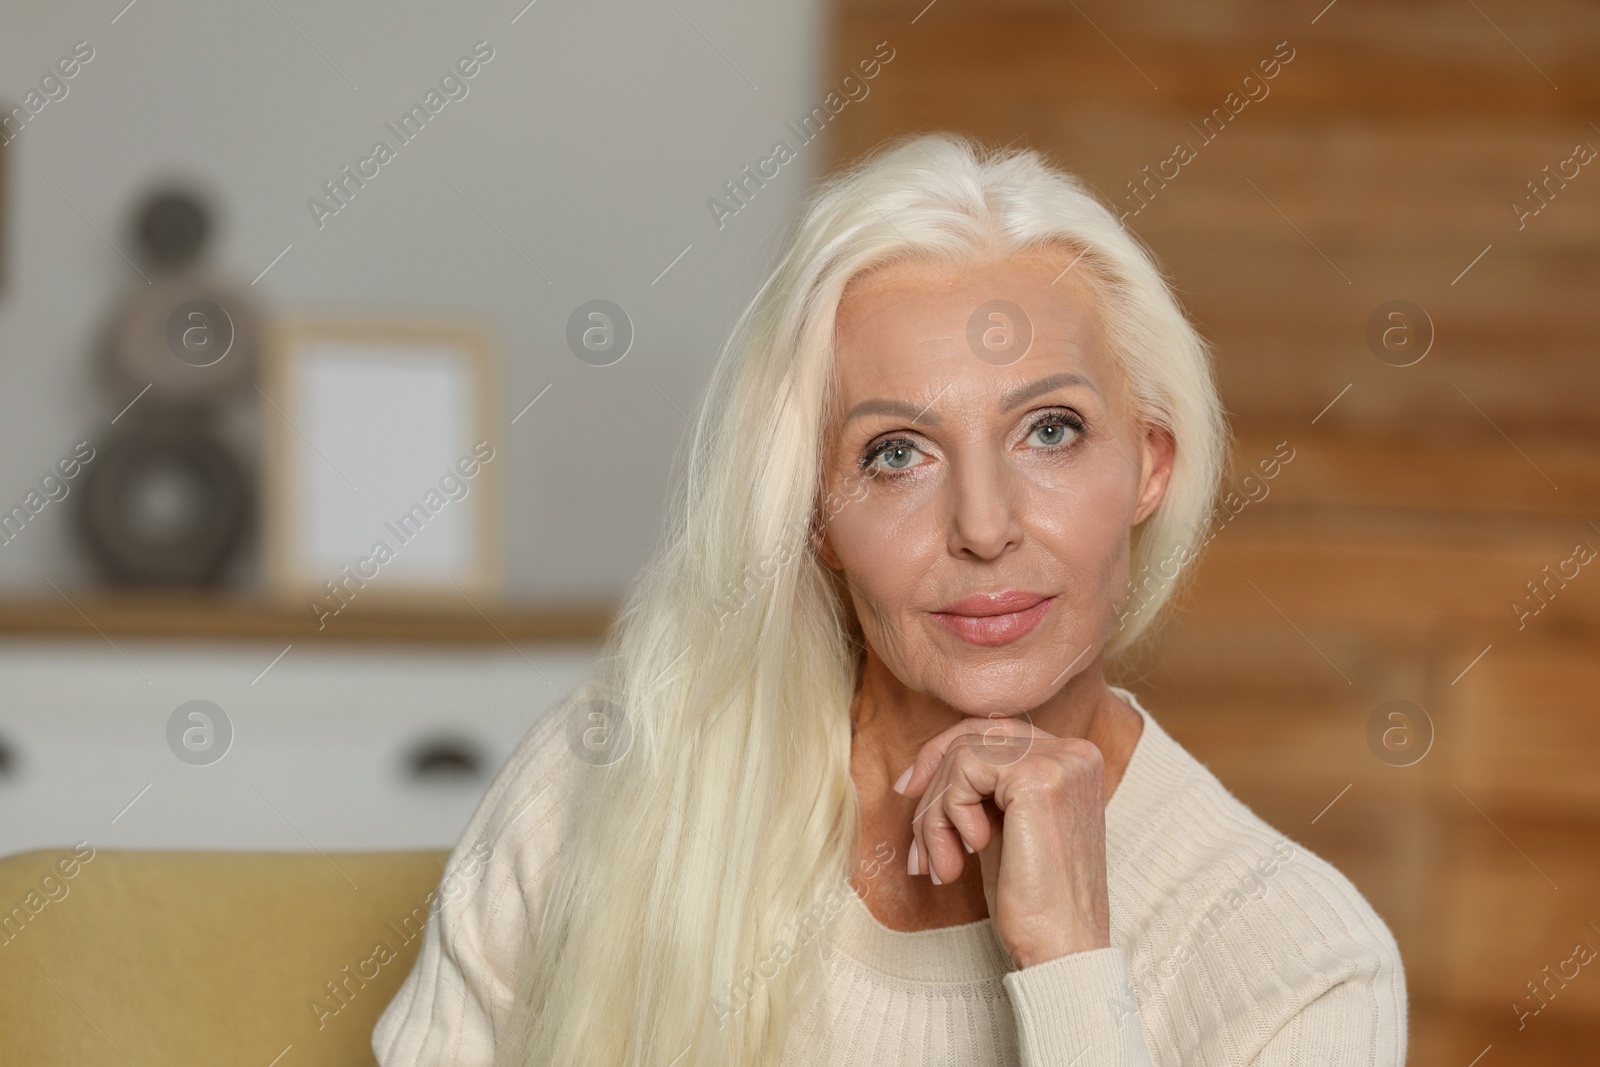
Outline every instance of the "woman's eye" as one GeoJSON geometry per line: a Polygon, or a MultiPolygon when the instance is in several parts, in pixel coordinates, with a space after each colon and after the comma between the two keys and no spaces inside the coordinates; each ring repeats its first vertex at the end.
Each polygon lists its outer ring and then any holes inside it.
{"type": "Polygon", "coordinates": [[[1081,431],[1067,420],[1060,418],[1049,418],[1036,423],[1026,440],[1044,447],[1056,446],[1068,442],[1081,431]]]}
{"type": "Polygon", "coordinates": [[[891,441],[881,445],[870,454],[866,464],[869,469],[889,471],[902,471],[919,465],[923,453],[908,442],[900,441],[891,441]]]}

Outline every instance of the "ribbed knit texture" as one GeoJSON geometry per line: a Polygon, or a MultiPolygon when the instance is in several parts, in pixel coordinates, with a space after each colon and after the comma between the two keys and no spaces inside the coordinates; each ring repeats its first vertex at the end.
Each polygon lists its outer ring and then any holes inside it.
{"type": "MultiPolygon", "coordinates": [[[[803,951],[821,954],[795,993],[783,1067],[821,1065],[1019,1067],[1214,1067],[1314,1065],[1400,1067],[1405,1059],[1407,1002],[1401,959],[1390,931],[1356,888],[1332,866],[1264,823],[1164,731],[1130,692],[1116,689],[1143,716],[1144,730],[1105,811],[1112,946],[1018,969],[998,939],[992,920],[908,933],[883,926],[854,891],[803,951]]],[[[418,960],[373,1033],[373,1048],[382,1066],[490,1063],[495,1032],[506,1025],[520,945],[542,912],[549,873],[561,857],[566,812],[584,766],[568,749],[565,729],[569,702],[536,724],[500,771],[447,865],[438,895],[443,904],[426,929],[418,960]]]]}

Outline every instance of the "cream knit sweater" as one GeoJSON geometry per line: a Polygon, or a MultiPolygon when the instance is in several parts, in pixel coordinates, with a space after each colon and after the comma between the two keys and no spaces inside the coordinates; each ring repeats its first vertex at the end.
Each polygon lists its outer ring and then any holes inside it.
{"type": "MultiPolygon", "coordinates": [[[[991,919],[914,933],[882,926],[855,892],[838,893],[820,933],[801,949],[822,954],[797,991],[783,1058],[787,1065],[1106,1067],[1110,1065],[1400,1067],[1405,1060],[1407,1000],[1401,959],[1389,930],[1348,878],[1259,819],[1162,729],[1129,691],[1116,689],[1144,717],[1144,731],[1105,811],[1112,946],[1018,969],[998,940],[991,919]]],[[[500,771],[446,867],[415,966],[377,1025],[372,1046],[382,1066],[488,1064],[509,1006],[519,944],[542,910],[548,872],[559,857],[560,817],[584,767],[567,748],[565,703],[535,725],[500,771]]]]}

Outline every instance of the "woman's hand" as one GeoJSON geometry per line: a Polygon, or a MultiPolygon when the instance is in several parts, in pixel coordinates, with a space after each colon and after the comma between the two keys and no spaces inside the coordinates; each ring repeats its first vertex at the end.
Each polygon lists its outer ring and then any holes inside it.
{"type": "Polygon", "coordinates": [[[908,869],[911,874],[930,874],[936,884],[946,884],[961,876],[969,851],[979,856],[989,910],[1002,943],[1020,968],[1072,953],[1110,946],[1108,893],[1105,864],[1104,763],[1100,749],[1083,738],[1059,738],[1012,717],[960,722],[927,742],[896,791],[922,799],[914,819],[908,869]]]}

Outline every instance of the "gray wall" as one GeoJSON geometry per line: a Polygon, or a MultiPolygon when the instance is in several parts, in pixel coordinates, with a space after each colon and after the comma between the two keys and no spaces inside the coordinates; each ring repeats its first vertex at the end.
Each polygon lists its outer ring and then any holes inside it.
{"type": "MultiPolygon", "coordinates": [[[[427,4],[412,0],[323,5],[297,0],[224,5],[178,0],[59,5],[8,0],[0,17],[0,99],[13,106],[82,39],[95,55],[7,146],[5,284],[0,293],[0,508],[10,508],[79,440],[100,433],[127,399],[100,393],[89,357],[97,326],[112,299],[144,281],[113,246],[135,255],[125,228],[129,205],[152,180],[181,176],[209,189],[222,214],[212,259],[243,286],[292,245],[252,290],[276,311],[480,315],[499,336],[505,367],[499,410],[510,462],[509,559],[512,592],[524,598],[610,598],[625,588],[655,536],[671,458],[697,402],[717,344],[766,265],[824,150],[813,141],[720,230],[706,202],[745,165],[768,157],[786,122],[820,103],[821,4],[717,0],[550,0],[427,4]],[[371,145],[481,39],[495,54],[417,138],[319,229],[306,202],[371,145]],[[565,347],[565,321],[576,305],[602,296],[630,313],[638,336],[628,357],[607,369],[583,365],[565,347]],[[548,384],[552,388],[513,428],[509,420],[548,384]]],[[[46,577],[65,588],[88,579],[68,536],[66,507],[51,505],[0,553],[0,587],[49,594],[46,577]]]]}

